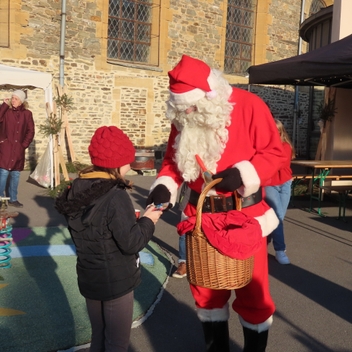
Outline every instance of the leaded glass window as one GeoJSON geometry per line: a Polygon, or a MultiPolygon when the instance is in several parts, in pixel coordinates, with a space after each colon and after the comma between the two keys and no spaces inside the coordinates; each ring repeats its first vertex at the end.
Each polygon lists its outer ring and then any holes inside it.
{"type": "Polygon", "coordinates": [[[251,65],[253,48],[257,0],[228,0],[226,33],[225,54],[224,72],[230,74],[244,74],[248,67],[251,65]]]}
{"type": "Polygon", "coordinates": [[[142,63],[150,63],[151,59],[150,57],[151,53],[152,41],[155,36],[152,32],[152,23],[155,6],[160,7],[159,5],[155,5],[152,0],[109,0],[109,7],[108,30],[108,42],[107,55],[109,59],[113,59],[131,62],[142,63]]]}
{"type": "Polygon", "coordinates": [[[321,9],[326,7],[325,1],[323,0],[313,0],[312,4],[311,4],[309,16],[310,16],[320,11],[321,9]]]}

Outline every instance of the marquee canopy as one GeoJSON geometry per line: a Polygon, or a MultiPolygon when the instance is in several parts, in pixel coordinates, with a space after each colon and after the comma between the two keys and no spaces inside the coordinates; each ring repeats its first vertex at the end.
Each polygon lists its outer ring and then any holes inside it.
{"type": "Polygon", "coordinates": [[[29,89],[34,88],[40,88],[44,90],[45,94],[45,102],[52,104],[52,76],[50,73],[46,73],[24,69],[0,64],[0,85],[10,89],[13,88],[25,88],[29,89]]]}
{"type": "Polygon", "coordinates": [[[249,84],[264,84],[287,85],[321,86],[347,88],[352,88],[352,34],[342,39],[307,53],[289,58],[265,64],[252,66],[248,68],[249,78],[249,84]]]}

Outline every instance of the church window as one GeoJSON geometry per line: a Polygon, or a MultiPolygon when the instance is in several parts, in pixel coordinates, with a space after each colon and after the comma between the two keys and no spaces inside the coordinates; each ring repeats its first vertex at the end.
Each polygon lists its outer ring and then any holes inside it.
{"type": "Polygon", "coordinates": [[[109,0],[108,29],[107,58],[111,60],[123,61],[132,63],[158,65],[159,41],[160,5],[160,0],[109,0]]]}
{"type": "Polygon", "coordinates": [[[235,74],[244,75],[247,69],[252,64],[253,49],[255,29],[255,24],[257,0],[228,0],[226,34],[225,53],[224,72],[230,74],[235,74]]]}

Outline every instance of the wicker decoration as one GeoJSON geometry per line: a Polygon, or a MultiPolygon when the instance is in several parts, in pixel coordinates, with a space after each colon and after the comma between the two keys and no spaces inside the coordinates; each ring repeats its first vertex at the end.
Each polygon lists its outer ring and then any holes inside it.
{"type": "MultiPolygon", "coordinates": [[[[254,256],[244,260],[233,259],[220,253],[217,249],[210,244],[206,237],[202,232],[201,227],[202,207],[205,197],[208,192],[215,184],[219,183],[223,179],[216,179],[208,184],[200,195],[197,206],[196,221],[195,227],[193,231],[187,233],[186,238],[187,258],[186,262],[187,268],[187,278],[190,283],[199,286],[214,289],[225,289],[229,290],[236,289],[246,286],[251,281],[254,263],[254,256]]],[[[240,206],[241,202],[235,191],[237,210],[241,210],[240,206]]]]}

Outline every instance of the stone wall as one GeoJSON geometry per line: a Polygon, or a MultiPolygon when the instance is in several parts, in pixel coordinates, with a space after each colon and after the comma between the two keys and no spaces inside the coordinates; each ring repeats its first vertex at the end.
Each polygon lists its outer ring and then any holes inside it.
{"type": "Polygon", "coordinates": [[[268,27],[268,32],[270,39],[267,51],[266,58],[267,62],[274,61],[293,56],[298,55],[298,44],[299,36],[298,31],[300,20],[301,1],[283,0],[271,0],[271,4],[269,8],[269,12],[272,18],[272,25],[268,27]]]}
{"type": "MultiPolygon", "coordinates": [[[[64,83],[68,89],[68,95],[73,98],[74,108],[68,115],[75,153],[79,162],[88,163],[87,148],[91,137],[97,127],[104,125],[116,125],[124,129],[137,147],[163,151],[166,145],[170,127],[165,117],[165,102],[168,96],[168,78],[167,73],[179,60],[183,53],[205,60],[210,66],[223,69],[226,26],[226,1],[214,0],[161,0],[161,12],[159,46],[159,66],[137,66],[108,61],[106,57],[108,12],[108,0],[69,0],[67,6],[64,70],[64,83]]],[[[42,1],[34,0],[12,0],[10,17],[11,25],[11,48],[0,48],[0,63],[11,66],[52,73],[54,97],[58,95],[55,87],[59,84],[60,65],[59,54],[61,10],[61,1],[53,0],[42,1]]],[[[295,55],[297,51],[300,0],[258,0],[258,8],[261,12],[256,46],[264,48],[262,62],[271,61],[295,55]]],[[[38,126],[44,123],[46,116],[43,90],[28,90],[28,99],[37,127],[37,133],[28,153],[27,161],[33,164],[44,152],[47,142],[38,132],[38,126]]],[[[273,113],[284,119],[290,130],[292,122],[292,92],[289,88],[281,89],[273,88],[267,90],[257,87],[253,91],[261,96],[273,109],[273,113]]],[[[231,84],[245,84],[248,78],[226,75],[231,84]]],[[[5,97],[11,91],[0,87],[0,94],[5,97]]],[[[307,98],[301,97],[304,104],[307,98]]],[[[304,112],[302,122],[306,119],[304,112]]]]}

